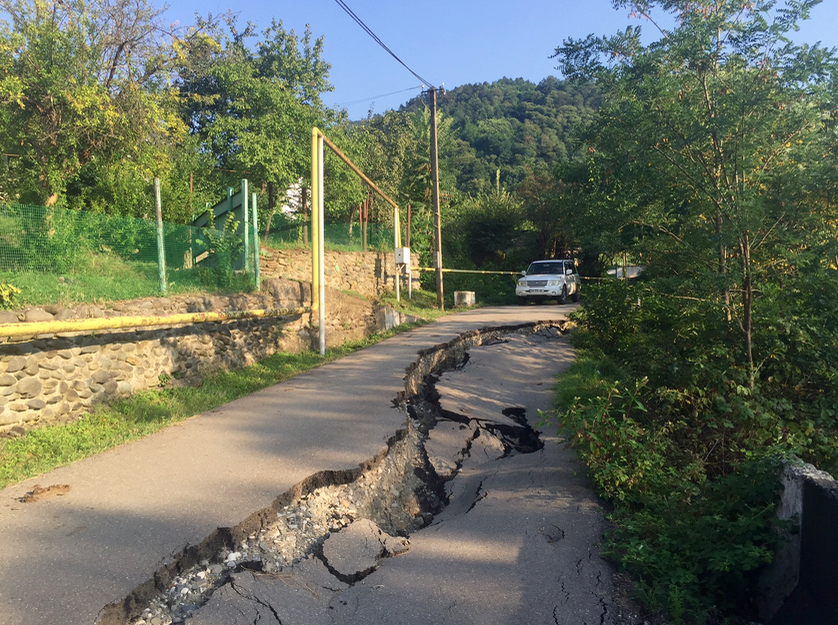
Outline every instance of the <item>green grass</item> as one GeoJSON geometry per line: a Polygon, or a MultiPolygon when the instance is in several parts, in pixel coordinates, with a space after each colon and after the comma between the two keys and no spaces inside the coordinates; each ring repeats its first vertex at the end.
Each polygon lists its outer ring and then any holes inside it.
{"type": "MultiPolygon", "coordinates": [[[[359,252],[363,251],[362,239],[356,227],[352,238],[349,237],[346,224],[328,225],[324,237],[325,249],[330,251],[345,252],[359,252]]],[[[264,236],[260,236],[260,242],[271,249],[283,250],[292,249],[310,249],[310,245],[302,242],[301,233],[295,228],[274,230],[268,235],[266,245],[264,236]]],[[[392,231],[376,232],[371,228],[368,234],[367,251],[386,252],[393,253],[393,236],[392,231]]]]}
{"type": "Polygon", "coordinates": [[[557,385],[554,398],[554,403],[559,410],[565,410],[574,404],[577,398],[583,402],[607,394],[609,390],[617,382],[626,378],[625,374],[619,370],[615,363],[596,350],[586,349],[579,349],[574,360],[561,375],[561,383],[557,385]]]}
{"type": "Polygon", "coordinates": [[[393,335],[422,324],[408,324],[397,329],[375,335],[365,340],[350,342],[341,347],[329,349],[323,358],[312,352],[297,354],[277,353],[254,365],[238,370],[220,373],[207,377],[200,386],[150,389],[108,406],[99,406],[73,424],[49,426],[31,431],[16,439],[0,439],[0,488],[4,487],[151,434],[173,424],[257,391],[376,343],[393,335]]]}
{"type": "Polygon", "coordinates": [[[436,293],[419,289],[415,286],[412,292],[412,297],[408,297],[407,289],[402,291],[400,301],[397,301],[394,293],[390,292],[386,293],[379,301],[403,313],[418,316],[430,320],[436,319],[446,314],[450,313],[453,302],[446,302],[446,311],[440,311],[437,306],[437,302],[436,293]]]}
{"type": "MultiPolygon", "coordinates": [[[[158,268],[156,262],[126,261],[114,255],[89,253],[83,256],[81,261],[70,271],[64,274],[29,272],[0,272],[0,284],[10,284],[21,290],[12,303],[13,307],[49,304],[68,306],[83,303],[94,303],[160,296],[158,268]]],[[[168,295],[214,292],[240,292],[248,285],[232,284],[226,289],[213,286],[211,272],[201,268],[183,269],[171,269],[167,271],[168,295]]]]}

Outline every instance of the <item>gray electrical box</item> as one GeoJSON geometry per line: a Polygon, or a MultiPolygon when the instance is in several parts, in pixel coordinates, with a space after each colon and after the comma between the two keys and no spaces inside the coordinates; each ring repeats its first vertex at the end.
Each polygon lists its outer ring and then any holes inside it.
{"type": "Polygon", "coordinates": [[[410,265],[410,249],[406,247],[401,247],[399,248],[395,248],[395,263],[398,265],[410,265]]]}

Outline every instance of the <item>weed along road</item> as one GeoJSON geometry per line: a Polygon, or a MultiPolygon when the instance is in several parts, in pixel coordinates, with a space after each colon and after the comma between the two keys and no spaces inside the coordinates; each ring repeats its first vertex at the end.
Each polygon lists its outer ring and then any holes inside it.
{"type": "Polygon", "coordinates": [[[484,308],[452,315],[137,441],[0,491],[0,625],[168,624],[299,623],[618,623],[624,617],[612,599],[611,574],[596,553],[603,525],[600,510],[573,457],[550,432],[539,435],[532,429],[538,410],[550,407],[552,379],[573,357],[560,331],[567,306],[484,308]]]}

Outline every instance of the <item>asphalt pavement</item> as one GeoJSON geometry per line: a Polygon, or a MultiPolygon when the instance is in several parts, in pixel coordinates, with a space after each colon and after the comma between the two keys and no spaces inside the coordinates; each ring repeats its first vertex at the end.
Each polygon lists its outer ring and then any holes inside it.
{"type": "MultiPolygon", "coordinates": [[[[233,527],[307,477],[325,470],[353,469],[386,450],[388,441],[405,423],[406,416],[394,401],[404,389],[405,372],[421,351],[474,329],[561,318],[571,307],[539,306],[479,309],[450,316],[171,427],[159,433],[0,491],[0,625],[89,625],[98,621],[104,606],[120,601],[186,546],[198,544],[219,527],[233,527]],[[70,486],[64,494],[28,504],[19,500],[36,486],[70,486]]],[[[310,604],[297,620],[281,619],[268,597],[273,593],[281,597],[284,577],[242,572],[186,622],[232,624],[228,614],[242,613],[229,602],[249,594],[251,607],[262,606],[279,623],[332,623],[616,623],[609,568],[598,558],[596,546],[602,531],[601,509],[588,487],[572,454],[547,432],[541,451],[502,458],[465,460],[451,486],[452,504],[428,527],[412,535],[408,554],[383,560],[375,573],[352,585],[315,581],[324,571],[310,571],[304,583],[326,602],[323,613],[310,604]],[[263,598],[248,586],[267,588],[263,598]]],[[[528,419],[549,405],[551,380],[573,357],[564,338],[531,345],[529,354],[504,343],[474,349],[467,367],[442,377],[437,386],[443,407],[478,419],[511,405],[524,410],[528,419]]]]}

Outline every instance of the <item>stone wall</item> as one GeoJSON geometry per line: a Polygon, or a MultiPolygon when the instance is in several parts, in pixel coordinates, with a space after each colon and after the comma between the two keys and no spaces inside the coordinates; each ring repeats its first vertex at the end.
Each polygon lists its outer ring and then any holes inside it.
{"type": "MultiPolygon", "coordinates": [[[[209,372],[246,366],[278,351],[297,352],[314,347],[318,338],[317,321],[307,313],[301,316],[143,328],[0,340],[0,434],[18,433],[37,424],[70,421],[97,403],[126,397],[134,392],[161,385],[196,383],[209,372]]],[[[265,250],[262,265],[263,287],[261,293],[224,296],[207,295],[148,298],[105,305],[82,305],[77,307],[45,306],[19,311],[0,311],[0,323],[63,320],[125,316],[160,316],[190,312],[219,312],[255,309],[295,308],[311,304],[311,258],[308,250],[265,250]]],[[[398,312],[381,310],[370,300],[393,287],[393,254],[374,252],[360,254],[327,252],[324,265],[327,286],[326,323],[327,348],[363,337],[406,321],[398,312]]]]}
{"type": "MultiPolygon", "coordinates": [[[[170,384],[195,384],[211,371],[244,367],[278,351],[299,352],[317,345],[317,321],[309,313],[293,317],[190,324],[185,326],[153,327],[34,337],[0,342],[0,434],[19,433],[35,425],[72,420],[98,402],[108,402],[151,387],[170,384]]],[[[0,311],[0,323],[50,321],[127,316],[162,316],[180,313],[220,312],[309,306],[311,299],[311,252],[307,250],[264,250],[261,267],[262,293],[221,296],[204,295],[150,298],[100,305],[87,304],[71,308],[53,305],[18,311],[0,311]]],[[[332,347],[405,322],[404,316],[392,310],[380,310],[371,300],[394,286],[394,265],[392,254],[377,252],[360,253],[326,252],[324,271],[326,278],[326,346],[332,347]]]]}
{"type": "MultiPolygon", "coordinates": [[[[244,366],[279,350],[297,351],[311,344],[308,320],[299,316],[295,318],[248,320],[157,328],[144,328],[10,340],[0,345],[0,429],[9,430],[17,427],[70,420],[98,402],[127,397],[133,392],[168,383],[194,383],[210,371],[244,366]]],[[[117,308],[83,307],[58,311],[64,318],[105,317],[124,315],[162,315],[180,312],[195,312],[274,307],[278,302],[267,296],[251,296],[186,298],[166,298],[118,303],[117,308]]],[[[38,316],[42,318],[49,312],[41,310],[38,316]]]]}
{"type": "MultiPolygon", "coordinates": [[[[376,297],[387,291],[394,290],[395,261],[393,252],[374,252],[358,253],[325,251],[324,256],[324,270],[326,286],[337,290],[354,292],[370,297],[376,297]]],[[[289,249],[287,250],[264,250],[260,262],[262,276],[287,279],[311,283],[311,251],[303,249],[289,249]]]]}

